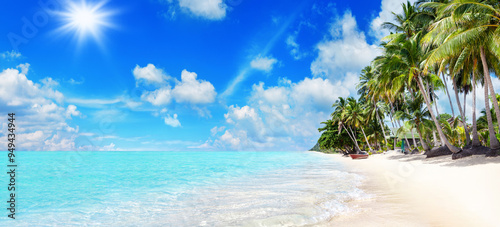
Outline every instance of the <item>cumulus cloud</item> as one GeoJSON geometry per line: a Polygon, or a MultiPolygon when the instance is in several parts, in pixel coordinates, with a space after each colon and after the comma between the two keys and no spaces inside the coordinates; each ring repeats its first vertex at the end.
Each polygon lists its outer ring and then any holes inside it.
{"type": "Polygon", "coordinates": [[[270,72],[272,69],[274,64],[278,62],[277,61],[276,59],[271,57],[267,57],[257,56],[256,58],[252,60],[250,64],[252,68],[263,71],[270,72]]]}
{"type": "Polygon", "coordinates": [[[22,55],[18,52],[14,50],[10,51],[7,51],[0,53],[0,58],[4,59],[5,60],[12,60],[16,59],[21,58],[22,55]]]}
{"type": "Polygon", "coordinates": [[[172,97],[172,92],[170,86],[166,86],[153,91],[146,91],[141,95],[141,99],[150,103],[156,106],[161,106],[166,105],[171,103],[172,97]]]}
{"type": "Polygon", "coordinates": [[[180,121],[176,118],[178,117],[177,114],[172,115],[174,116],[167,115],[169,116],[164,117],[164,120],[165,124],[173,127],[180,127],[181,125],[180,121]]]}
{"type": "MultiPolygon", "coordinates": [[[[64,98],[63,94],[52,88],[58,84],[52,79],[48,78],[42,79],[40,84],[28,79],[25,73],[28,72],[29,64],[23,64],[15,69],[9,68],[0,72],[0,105],[0,109],[10,112],[16,113],[16,123],[18,142],[16,143],[18,150],[73,150],[78,149],[74,141],[78,134],[78,126],[71,126],[68,122],[73,116],[82,116],[75,105],[69,105],[65,107],[62,102],[64,98]]],[[[0,126],[0,143],[4,145],[6,135],[1,132],[6,132],[7,127],[5,124],[0,126]]],[[[0,116],[1,122],[6,122],[6,116],[0,116]]]]}
{"type": "Polygon", "coordinates": [[[332,79],[342,77],[344,77],[347,72],[359,73],[363,67],[369,65],[372,60],[381,53],[381,51],[378,46],[368,44],[364,32],[359,31],[355,18],[350,11],[347,11],[342,18],[333,23],[326,39],[317,44],[316,48],[318,52],[318,57],[311,63],[311,71],[314,76],[319,77],[324,77],[332,79]]]}
{"type": "Polygon", "coordinates": [[[158,107],[158,109],[153,111],[153,116],[164,118],[163,119],[166,124],[173,127],[177,127],[181,126],[176,114],[171,116],[169,112],[165,107],[174,103],[178,103],[189,104],[189,107],[198,113],[201,117],[211,117],[210,111],[204,106],[199,106],[213,103],[217,95],[214,87],[210,82],[196,78],[199,76],[194,72],[190,72],[184,69],[181,73],[181,78],[180,80],[168,77],[162,70],[157,68],[152,64],[148,64],[147,67],[141,68],[137,66],[134,70],[134,76],[138,85],[138,88],[143,89],[141,99],[142,100],[158,107]],[[144,80],[156,82],[156,86],[139,86],[139,82],[144,80]]]}
{"type": "Polygon", "coordinates": [[[319,135],[317,129],[320,125],[318,119],[327,119],[330,113],[331,106],[339,96],[349,96],[349,89],[339,86],[343,81],[332,82],[328,79],[318,78],[305,78],[304,80],[294,83],[286,79],[281,79],[278,86],[266,87],[263,82],[253,85],[251,94],[246,105],[242,106],[233,105],[229,106],[227,112],[224,116],[227,124],[220,127],[216,127],[211,130],[212,138],[206,141],[201,147],[205,149],[211,148],[215,149],[238,150],[280,150],[284,148],[298,150],[308,149],[313,146],[319,135]]]}
{"type": "Polygon", "coordinates": [[[164,106],[169,104],[173,101],[180,103],[186,103],[195,105],[198,104],[204,104],[213,103],[217,94],[213,85],[209,82],[204,80],[198,79],[196,73],[183,70],[181,74],[181,81],[175,80],[176,82],[173,87],[165,81],[167,77],[163,72],[163,70],[157,69],[154,65],[150,64],[146,67],[142,68],[135,67],[134,72],[134,76],[137,83],[142,80],[152,81],[165,83],[155,90],[145,90],[141,96],[141,99],[150,103],[156,106],[164,106]],[[137,69],[138,73],[135,73],[137,69]]]}
{"type": "Polygon", "coordinates": [[[78,108],[74,105],[68,105],[66,112],[66,116],[67,118],[71,118],[73,116],[81,116],[81,112],[76,109],[78,108]]]}
{"type": "Polygon", "coordinates": [[[136,86],[138,86],[140,82],[143,82],[147,84],[164,84],[169,77],[163,70],[156,68],[153,64],[149,64],[145,67],[141,67],[138,65],[133,69],[133,73],[134,77],[136,80],[136,86]]]}
{"type": "Polygon", "coordinates": [[[173,96],[177,102],[181,103],[202,104],[211,103],[215,101],[216,94],[214,86],[210,82],[202,80],[197,80],[197,74],[186,70],[183,70],[181,74],[181,80],[175,87],[172,91],[173,96]]]}
{"type": "MultiPolygon", "coordinates": [[[[391,13],[394,12],[398,14],[402,12],[402,9],[401,4],[407,2],[407,0],[382,0],[381,5],[381,10],[376,18],[373,19],[370,26],[371,30],[370,29],[370,34],[379,40],[386,36],[390,34],[390,33],[391,32],[386,29],[382,29],[381,25],[385,22],[393,22],[394,20],[394,15],[391,13]]],[[[416,1],[414,0],[410,0],[409,3],[413,3],[416,1]]]]}
{"type": "Polygon", "coordinates": [[[221,0],[178,0],[178,3],[181,8],[191,13],[196,16],[207,19],[212,20],[219,20],[223,19],[226,15],[226,10],[227,12],[228,6],[221,0]]]}

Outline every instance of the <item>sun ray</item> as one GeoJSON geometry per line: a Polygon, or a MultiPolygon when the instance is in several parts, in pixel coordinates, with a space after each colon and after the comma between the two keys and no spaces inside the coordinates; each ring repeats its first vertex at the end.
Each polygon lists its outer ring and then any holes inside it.
{"type": "Polygon", "coordinates": [[[80,45],[89,38],[91,38],[100,45],[102,45],[103,33],[105,29],[113,28],[116,26],[111,22],[110,18],[115,12],[104,8],[106,1],[94,2],[91,3],[84,0],[77,2],[68,1],[67,5],[63,11],[57,13],[62,20],[63,24],[58,30],[67,33],[71,33],[78,43],[80,45]]]}

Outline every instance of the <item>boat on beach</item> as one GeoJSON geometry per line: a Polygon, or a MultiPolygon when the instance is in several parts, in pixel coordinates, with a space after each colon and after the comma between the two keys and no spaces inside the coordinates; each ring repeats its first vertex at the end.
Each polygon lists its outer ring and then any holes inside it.
{"type": "Polygon", "coordinates": [[[353,159],[367,159],[369,155],[370,154],[349,154],[349,156],[353,159]]]}

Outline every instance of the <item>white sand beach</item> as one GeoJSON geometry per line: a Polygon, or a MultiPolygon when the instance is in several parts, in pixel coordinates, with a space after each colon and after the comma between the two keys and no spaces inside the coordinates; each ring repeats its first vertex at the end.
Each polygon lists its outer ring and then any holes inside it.
{"type": "Polygon", "coordinates": [[[372,199],[365,201],[353,201],[351,205],[357,208],[357,212],[334,219],[330,223],[340,226],[500,226],[500,179],[497,175],[500,171],[500,157],[494,158],[486,158],[482,156],[474,156],[452,161],[450,156],[426,159],[424,155],[404,155],[395,151],[391,151],[385,154],[372,155],[366,160],[356,160],[338,155],[328,155],[345,164],[349,170],[365,176],[365,182],[362,189],[366,192],[374,195],[372,199]]]}

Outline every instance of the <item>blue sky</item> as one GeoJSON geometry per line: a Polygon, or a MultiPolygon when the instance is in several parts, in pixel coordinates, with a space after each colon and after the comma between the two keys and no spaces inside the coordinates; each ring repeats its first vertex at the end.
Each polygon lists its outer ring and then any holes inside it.
{"type": "MultiPolygon", "coordinates": [[[[340,96],[355,95],[355,86],[360,70],[379,54],[378,40],[389,32],[380,29],[381,22],[392,19],[390,11],[399,11],[401,0],[365,1],[303,1],[296,3],[285,1],[212,0],[86,1],[41,0],[35,1],[20,0],[0,2],[0,113],[15,112],[17,117],[18,148],[24,150],[304,150],[313,146],[319,135],[317,131],[321,121],[328,118],[332,103],[340,96]]],[[[1,133],[5,133],[7,124],[1,123],[1,133]]]]}

